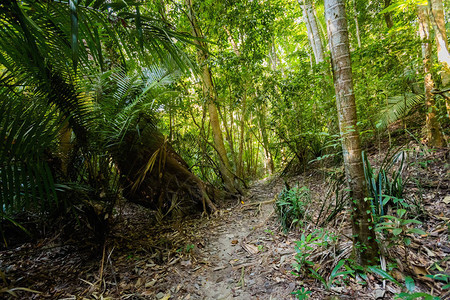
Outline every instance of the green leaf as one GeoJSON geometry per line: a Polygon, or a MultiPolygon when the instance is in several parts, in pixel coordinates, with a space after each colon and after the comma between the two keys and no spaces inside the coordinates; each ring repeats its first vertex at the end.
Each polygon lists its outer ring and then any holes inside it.
{"type": "Polygon", "coordinates": [[[385,271],[374,266],[369,266],[368,269],[374,273],[377,274],[383,278],[381,279],[385,279],[390,281],[398,285],[400,285],[401,284],[385,271]]]}
{"type": "Polygon", "coordinates": [[[383,14],[391,12],[398,9],[401,5],[401,2],[394,2],[394,3],[390,5],[381,11],[380,14],[383,14]]]}
{"type": "Polygon", "coordinates": [[[397,215],[401,218],[402,217],[406,214],[406,210],[404,209],[398,209],[397,211],[397,215]]]}
{"type": "Polygon", "coordinates": [[[332,271],[330,276],[330,280],[331,280],[337,276],[339,275],[337,273],[340,268],[345,264],[345,260],[340,260],[337,265],[336,265],[332,271]]]}
{"type": "Polygon", "coordinates": [[[408,276],[406,277],[405,278],[405,283],[406,287],[410,292],[414,292],[415,286],[414,280],[410,277],[408,276]]]}
{"type": "Polygon", "coordinates": [[[402,228],[395,228],[394,230],[393,228],[393,234],[396,236],[403,232],[402,228]]]}
{"type": "Polygon", "coordinates": [[[141,49],[142,51],[143,49],[143,33],[141,19],[141,15],[139,7],[139,5],[136,5],[136,28],[138,32],[138,37],[139,45],[141,49]]]}
{"type": "Polygon", "coordinates": [[[317,280],[321,281],[326,288],[327,289],[329,288],[327,283],[325,279],[313,269],[312,268],[308,268],[308,269],[311,273],[313,278],[317,279],[317,280]]]}
{"type": "Polygon", "coordinates": [[[404,220],[402,223],[405,225],[414,223],[415,224],[421,225],[423,223],[417,220],[410,219],[408,220],[404,220]]]}
{"type": "Polygon", "coordinates": [[[424,231],[420,229],[416,228],[413,228],[408,230],[410,233],[420,234],[418,235],[424,235],[428,234],[424,231]]]}

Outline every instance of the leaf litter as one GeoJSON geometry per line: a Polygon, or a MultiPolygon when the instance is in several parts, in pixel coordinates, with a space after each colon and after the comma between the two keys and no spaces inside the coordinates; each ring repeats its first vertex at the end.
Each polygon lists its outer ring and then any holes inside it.
{"type": "MultiPolygon", "coordinates": [[[[284,186],[283,180],[278,177],[255,182],[245,197],[235,202],[224,203],[219,213],[207,218],[185,218],[160,224],[155,222],[151,211],[131,203],[124,203],[121,213],[116,219],[106,243],[102,250],[81,236],[63,239],[58,235],[33,242],[26,243],[0,252],[0,268],[4,276],[0,297],[12,298],[15,293],[19,298],[34,299],[251,299],[295,299],[291,293],[301,288],[311,291],[310,299],[393,299],[395,294],[403,291],[398,286],[376,274],[370,273],[365,281],[358,276],[347,278],[346,282],[331,282],[328,289],[318,280],[308,276],[296,277],[292,273],[296,253],[294,248],[302,233],[306,235],[317,229],[316,222],[329,185],[322,174],[328,170],[316,165],[314,169],[288,179],[290,186],[299,183],[311,190],[313,200],[308,211],[311,217],[300,230],[296,229],[286,234],[282,232],[272,204],[284,186]]],[[[450,172],[448,162],[449,151],[443,150],[420,158],[428,162],[412,168],[409,175],[420,180],[419,184],[410,183],[406,188],[410,197],[420,197],[424,211],[422,218],[422,229],[428,233],[422,236],[410,235],[411,243],[382,248],[382,261],[394,280],[404,283],[408,275],[415,280],[417,290],[430,292],[445,299],[448,295],[438,282],[428,277],[439,272],[449,273],[450,262],[449,219],[450,172]]],[[[337,238],[325,246],[314,246],[310,258],[317,273],[327,279],[340,260],[351,256],[351,230],[346,209],[337,212],[324,229],[337,238]]]]}

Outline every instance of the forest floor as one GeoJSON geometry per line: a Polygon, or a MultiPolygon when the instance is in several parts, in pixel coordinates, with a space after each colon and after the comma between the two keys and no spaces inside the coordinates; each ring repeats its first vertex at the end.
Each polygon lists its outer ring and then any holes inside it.
{"type": "MultiPolygon", "coordinates": [[[[307,186],[311,192],[311,198],[302,227],[285,234],[280,228],[280,224],[274,209],[274,202],[284,186],[283,180],[277,176],[253,183],[245,196],[240,199],[221,204],[219,213],[208,217],[188,218],[157,224],[152,212],[137,205],[128,203],[121,206],[105,246],[101,249],[81,236],[65,239],[58,234],[34,242],[24,243],[0,252],[0,268],[5,274],[4,282],[0,289],[0,298],[12,298],[7,290],[17,294],[20,299],[258,299],[295,299],[291,293],[303,287],[312,292],[309,299],[393,299],[394,295],[402,291],[401,287],[374,274],[368,276],[365,284],[361,284],[361,278],[356,276],[333,282],[328,287],[310,276],[296,276],[291,273],[295,262],[295,245],[302,235],[321,233],[320,237],[329,236],[328,243],[314,247],[309,258],[322,276],[328,280],[331,271],[341,259],[347,259],[351,253],[351,230],[346,209],[335,211],[334,218],[321,229],[315,224],[333,213],[336,204],[331,201],[327,205],[325,197],[333,184],[325,174],[331,171],[324,167],[307,171],[288,179],[289,186],[307,186]],[[320,214],[323,202],[328,209],[325,215],[320,214]]],[[[416,281],[416,291],[425,291],[445,299],[449,296],[439,283],[425,276],[439,272],[450,274],[449,212],[450,206],[450,167],[448,161],[448,149],[411,158],[420,163],[410,168],[408,175],[419,180],[420,184],[411,181],[406,187],[410,198],[420,200],[423,211],[416,217],[424,223],[418,227],[428,232],[425,236],[410,235],[411,245],[400,244],[382,249],[384,266],[397,281],[404,282],[405,276],[410,276],[416,281]]],[[[371,153],[372,161],[380,161],[376,153],[371,153]]]]}

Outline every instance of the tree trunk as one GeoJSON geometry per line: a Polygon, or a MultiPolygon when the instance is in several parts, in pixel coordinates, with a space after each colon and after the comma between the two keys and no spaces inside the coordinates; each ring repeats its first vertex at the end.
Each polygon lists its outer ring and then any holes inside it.
{"type": "Polygon", "coordinates": [[[346,177],[350,190],[350,195],[352,210],[351,219],[354,239],[353,244],[354,254],[357,262],[363,265],[367,265],[373,263],[377,260],[378,248],[375,238],[374,225],[370,213],[370,203],[364,199],[367,195],[367,188],[365,182],[362,157],[359,134],[357,127],[357,118],[355,101],[355,97],[353,89],[352,72],[350,56],[347,22],[344,4],[344,0],[325,0],[325,11],[332,62],[335,89],[340,131],[341,135],[346,177]]]}
{"type": "MultiPolygon", "coordinates": [[[[431,0],[428,1],[431,12],[430,18],[435,32],[435,41],[437,46],[438,62],[442,65],[443,69],[441,72],[441,79],[443,87],[449,86],[450,80],[450,56],[448,48],[448,43],[446,30],[445,25],[444,12],[442,0],[431,0]]],[[[450,100],[447,96],[445,99],[448,115],[450,118],[450,100]]]]}
{"type": "Polygon", "coordinates": [[[232,159],[232,160],[235,164],[237,160],[236,158],[236,154],[235,152],[233,139],[232,132],[232,121],[233,123],[232,115],[233,113],[231,109],[230,110],[230,114],[231,118],[230,129],[228,126],[227,112],[224,108],[224,110],[220,115],[223,121],[223,125],[225,130],[225,136],[229,146],[232,159]]]}
{"type": "Polygon", "coordinates": [[[354,10],[354,18],[356,30],[356,35],[358,44],[358,48],[361,48],[361,41],[359,25],[358,16],[358,12],[356,4],[356,0],[353,0],[352,2],[354,10]]]}
{"type": "MultiPolygon", "coordinates": [[[[216,103],[217,100],[215,88],[213,84],[212,77],[209,67],[206,62],[208,57],[207,44],[197,39],[193,41],[200,47],[197,48],[198,58],[198,62],[202,69],[201,75],[202,79],[204,96],[207,100],[208,111],[210,116],[210,121],[213,133],[213,139],[215,147],[219,157],[219,170],[223,180],[225,188],[230,192],[234,193],[238,191],[235,185],[234,175],[231,171],[231,166],[228,159],[223,139],[216,103]]],[[[197,38],[203,38],[194,13],[193,8],[192,0],[186,0],[186,3],[189,10],[189,15],[193,36],[197,38]]]]}
{"type": "Polygon", "coordinates": [[[444,146],[444,140],[441,133],[436,115],[436,108],[434,98],[431,92],[434,86],[434,84],[431,73],[431,57],[432,47],[430,42],[429,21],[429,15],[430,11],[427,6],[418,6],[419,32],[422,42],[422,50],[424,73],[425,97],[426,105],[427,109],[426,122],[427,140],[429,145],[433,147],[440,147],[444,146]]]}
{"type": "MultiPolygon", "coordinates": [[[[244,168],[243,157],[244,147],[245,125],[246,104],[247,100],[247,89],[245,81],[242,87],[244,91],[242,99],[242,108],[240,122],[240,136],[239,143],[238,156],[236,170],[237,176],[244,179],[244,168]]],[[[236,56],[240,57],[240,52],[238,47],[230,31],[225,27],[225,30],[228,36],[228,39],[232,46],[234,52],[236,56]]]]}
{"type": "Polygon", "coordinates": [[[59,149],[58,154],[61,160],[61,169],[65,177],[66,176],[68,175],[68,167],[70,163],[70,153],[73,148],[73,146],[71,142],[72,130],[67,123],[60,130],[60,138],[59,149]]]}
{"type": "Polygon", "coordinates": [[[310,44],[314,54],[316,64],[324,61],[324,54],[321,36],[320,35],[319,29],[316,18],[314,13],[314,9],[310,1],[311,0],[303,0],[303,6],[301,2],[300,5],[302,6],[303,12],[304,20],[307,27],[307,31],[310,44]]]}
{"type": "Polygon", "coordinates": [[[241,178],[244,178],[244,169],[243,156],[244,148],[245,126],[245,122],[247,95],[246,87],[244,85],[244,94],[242,100],[242,114],[240,120],[240,135],[239,150],[238,154],[237,171],[237,176],[241,178]]]}
{"type": "Polygon", "coordinates": [[[138,124],[140,131],[130,131],[125,135],[124,140],[114,152],[115,161],[120,171],[122,184],[124,188],[123,193],[128,200],[148,207],[157,208],[167,211],[171,206],[170,202],[177,198],[184,211],[194,208],[198,209],[202,206],[205,210],[206,204],[213,213],[217,209],[209,197],[214,195],[214,191],[208,189],[204,182],[191,172],[187,164],[174,150],[166,138],[151,125],[144,120],[138,124]]]}
{"type": "MultiPolygon", "coordinates": [[[[393,23],[391,15],[391,13],[389,12],[385,13],[384,12],[384,17],[386,24],[389,29],[393,27],[393,23]]],[[[384,0],[384,4],[385,4],[384,8],[386,8],[390,6],[391,4],[391,0],[384,0]]]]}
{"type": "Polygon", "coordinates": [[[274,172],[274,164],[273,160],[272,155],[269,148],[269,142],[266,129],[265,120],[265,109],[262,108],[262,114],[259,115],[260,132],[262,137],[262,142],[265,154],[265,162],[266,170],[269,174],[273,174],[274,172]]]}

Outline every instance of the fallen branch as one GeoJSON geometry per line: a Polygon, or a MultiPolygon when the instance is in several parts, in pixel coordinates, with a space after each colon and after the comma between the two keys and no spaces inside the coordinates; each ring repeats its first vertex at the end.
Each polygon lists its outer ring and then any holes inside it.
{"type": "Polygon", "coordinates": [[[273,203],[277,200],[273,199],[271,200],[263,201],[259,202],[255,202],[251,203],[243,204],[242,207],[256,205],[261,205],[273,203]]]}

